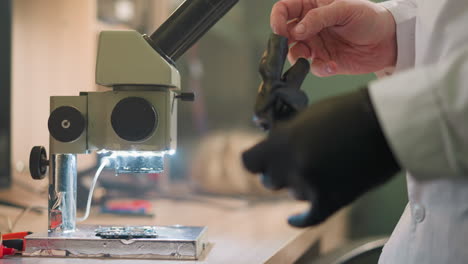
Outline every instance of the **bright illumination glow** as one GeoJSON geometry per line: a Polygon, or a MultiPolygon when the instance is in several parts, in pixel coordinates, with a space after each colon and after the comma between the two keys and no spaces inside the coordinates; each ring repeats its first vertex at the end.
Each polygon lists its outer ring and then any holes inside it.
{"type": "Polygon", "coordinates": [[[118,157],[163,157],[167,154],[173,156],[176,152],[177,151],[173,149],[166,151],[111,151],[103,149],[103,150],[96,152],[99,154],[105,154],[110,153],[112,154],[108,157],[112,159],[118,157]]]}
{"type": "Polygon", "coordinates": [[[159,152],[133,151],[113,151],[111,157],[110,155],[111,158],[120,157],[163,157],[165,153],[166,152],[159,152]]]}

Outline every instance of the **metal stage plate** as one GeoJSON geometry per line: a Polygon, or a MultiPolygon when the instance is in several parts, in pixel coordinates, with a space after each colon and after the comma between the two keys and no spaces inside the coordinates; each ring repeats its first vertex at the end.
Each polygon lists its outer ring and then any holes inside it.
{"type": "Polygon", "coordinates": [[[95,235],[95,230],[101,227],[112,227],[110,226],[104,226],[82,225],[78,227],[76,232],[66,233],[36,233],[26,237],[26,248],[23,256],[40,257],[66,257],[89,258],[119,258],[152,259],[178,259],[195,260],[199,258],[206,245],[205,236],[207,227],[167,226],[154,226],[158,237],[154,238],[116,239],[102,238],[95,235]]]}

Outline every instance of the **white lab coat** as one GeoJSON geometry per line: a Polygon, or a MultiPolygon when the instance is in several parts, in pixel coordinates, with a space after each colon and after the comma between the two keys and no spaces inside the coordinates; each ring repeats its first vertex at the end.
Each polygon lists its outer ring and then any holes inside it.
{"type": "Polygon", "coordinates": [[[437,264],[448,263],[453,264],[468,263],[468,0],[397,0],[382,3],[394,16],[397,26],[398,59],[396,67],[391,75],[370,84],[370,94],[382,127],[392,149],[400,163],[408,172],[407,180],[408,184],[409,202],[389,241],[384,248],[379,263],[401,264],[408,263],[437,264]]]}

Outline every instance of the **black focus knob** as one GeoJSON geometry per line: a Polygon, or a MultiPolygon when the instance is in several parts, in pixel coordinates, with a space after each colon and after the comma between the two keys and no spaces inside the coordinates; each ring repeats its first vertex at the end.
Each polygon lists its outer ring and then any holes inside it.
{"type": "Polygon", "coordinates": [[[111,115],[111,124],[116,134],[121,138],[128,141],[135,142],[142,141],[148,138],[152,135],[158,124],[158,118],[157,113],[152,104],[143,98],[137,97],[127,97],[118,102],[114,108],[111,115]]]}
{"type": "Polygon", "coordinates": [[[73,107],[69,106],[62,106],[55,109],[50,115],[48,121],[48,125],[49,131],[53,138],[61,142],[67,143],[72,142],[78,139],[82,134],[86,128],[86,124],[85,119],[80,111],[73,107]]]}
{"type": "Polygon", "coordinates": [[[180,99],[182,101],[187,101],[191,102],[195,101],[195,94],[192,92],[184,92],[182,93],[181,93],[175,96],[176,99],[180,99]]]}
{"type": "Polygon", "coordinates": [[[38,180],[44,179],[46,175],[49,162],[47,158],[47,154],[46,149],[42,146],[36,146],[32,148],[30,155],[29,165],[30,169],[30,173],[33,179],[38,180]]]}

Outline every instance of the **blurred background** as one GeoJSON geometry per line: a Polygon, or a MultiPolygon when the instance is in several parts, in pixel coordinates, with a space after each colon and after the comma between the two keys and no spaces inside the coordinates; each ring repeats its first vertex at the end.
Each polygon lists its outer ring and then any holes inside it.
{"type": "MultiPolygon", "coordinates": [[[[183,90],[196,92],[196,102],[179,104],[178,150],[176,155],[167,160],[167,169],[163,175],[120,177],[120,186],[110,185],[111,172],[103,176],[99,196],[110,196],[111,190],[118,191],[121,186],[134,186],[133,192],[127,190],[129,196],[141,194],[141,186],[147,186],[148,195],[164,195],[175,188],[218,196],[267,197],[276,197],[284,194],[272,194],[261,187],[256,178],[244,171],[240,163],[239,154],[264,136],[252,123],[252,110],[260,78],[257,72],[258,63],[265,48],[270,33],[269,16],[274,0],[244,1],[240,3],[190,50],[177,64],[182,77],[183,90]]],[[[181,0],[91,0],[69,1],[47,0],[14,0],[13,4],[12,63],[11,169],[15,183],[26,184],[31,181],[28,175],[28,160],[31,147],[39,144],[47,146],[48,142],[47,120],[49,112],[49,95],[77,95],[79,91],[106,90],[94,84],[94,71],[97,37],[100,30],[119,29],[134,29],[142,33],[151,34],[179,4],[181,0]]],[[[406,203],[406,184],[402,174],[380,188],[365,195],[354,204],[349,215],[348,238],[354,238],[390,234],[401,214],[406,203]]],[[[374,74],[358,76],[341,76],[326,78],[308,77],[303,86],[312,102],[357,88],[374,79],[374,74]]],[[[98,159],[95,155],[81,155],[79,163],[80,171],[81,203],[87,194],[86,190],[98,159]]],[[[38,193],[46,187],[36,185],[38,193]]],[[[5,161],[8,154],[0,152],[5,161]]]]}

